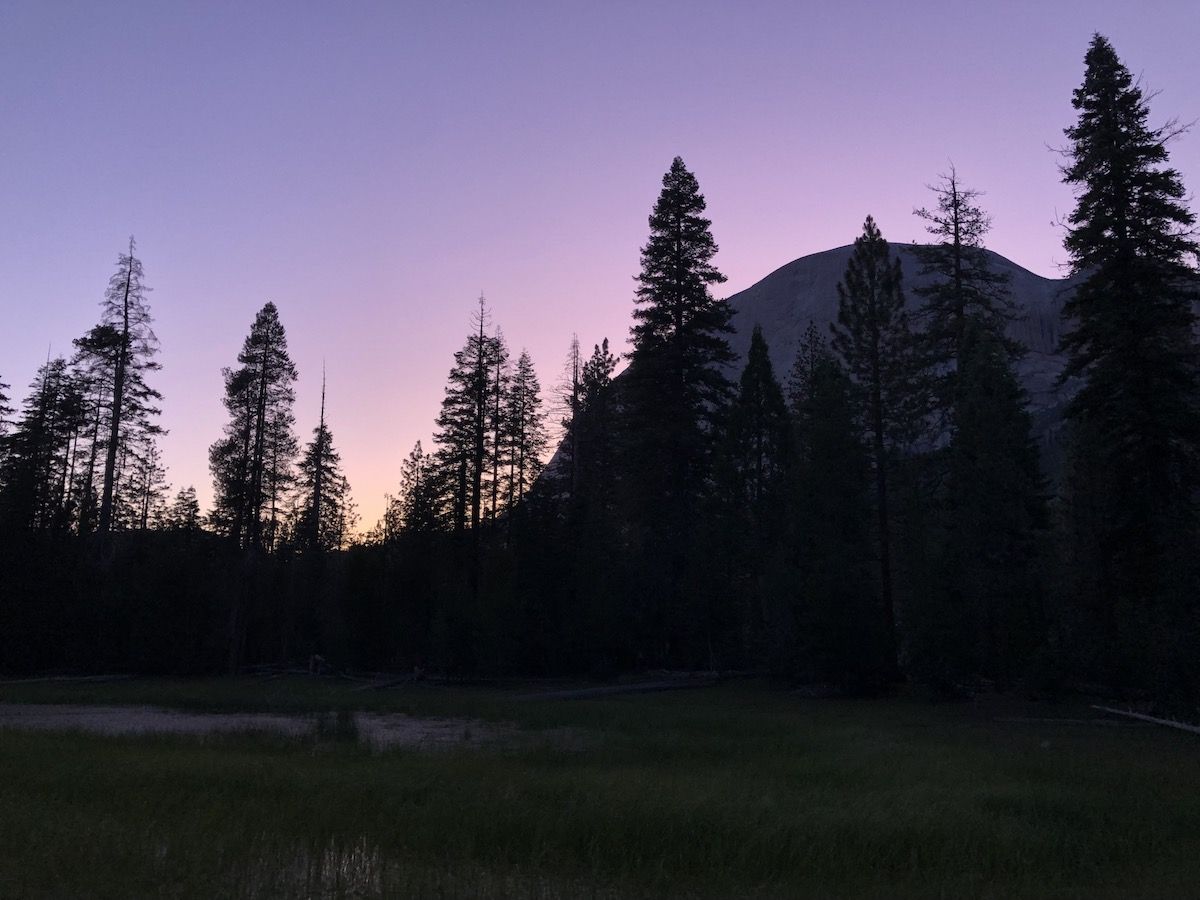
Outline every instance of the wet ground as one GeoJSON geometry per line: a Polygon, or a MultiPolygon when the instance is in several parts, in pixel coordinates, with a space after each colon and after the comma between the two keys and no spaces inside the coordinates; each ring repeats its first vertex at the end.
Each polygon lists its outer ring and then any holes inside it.
{"type": "Polygon", "coordinates": [[[460,718],[420,718],[398,713],[361,712],[334,714],[215,713],[179,711],[147,706],[108,706],[0,703],[0,729],[79,731],[107,735],[166,734],[202,736],[221,733],[258,732],[301,738],[313,737],[323,733],[354,737],[376,749],[407,748],[431,749],[470,746],[510,747],[548,736],[554,743],[576,743],[577,737],[560,728],[550,733],[527,733],[515,726],[460,718]]]}

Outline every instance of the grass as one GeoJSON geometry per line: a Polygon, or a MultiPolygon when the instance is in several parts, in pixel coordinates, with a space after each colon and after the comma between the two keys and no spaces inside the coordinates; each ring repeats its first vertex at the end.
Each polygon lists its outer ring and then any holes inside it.
{"type": "Polygon", "coordinates": [[[1076,717],[1079,709],[1020,710],[999,701],[939,706],[903,699],[871,701],[810,700],[753,685],[580,701],[526,701],[504,692],[414,688],[355,693],[342,683],[296,680],[3,685],[0,701],[146,703],[200,709],[285,711],[368,709],[504,720],[535,730],[568,724],[589,736],[580,749],[533,741],[510,749],[372,753],[343,735],[349,716],[336,715],[325,739],[298,741],[256,734],[190,739],[0,731],[0,897],[393,896],[436,897],[1184,897],[1200,892],[1200,739],[1167,730],[996,721],[1017,714],[1076,717]]]}

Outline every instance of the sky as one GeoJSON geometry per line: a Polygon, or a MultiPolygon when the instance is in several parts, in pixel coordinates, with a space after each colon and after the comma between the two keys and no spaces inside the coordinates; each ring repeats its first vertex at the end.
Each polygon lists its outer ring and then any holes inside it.
{"type": "MultiPolygon", "coordinates": [[[[131,233],[144,264],[163,368],[152,381],[164,396],[162,448],[173,486],[195,485],[206,508],[212,493],[206,453],[224,425],[221,367],[232,365],[257,310],[269,299],[278,306],[300,374],[295,414],[304,441],[317,421],[322,363],[328,374],[328,421],[367,529],[377,519],[415,440],[428,448],[449,367],[482,291],[514,354],[527,347],[547,392],[558,379],[573,333],[588,348],[605,336],[624,349],[647,217],[673,156],[682,155],[706,195],[730,295],[793,259],[852,242],[869,212],[892,241],[923,239],[913,208],[932,202],[926,187],[952,163],[995,219],[989,246],[1034,272],[1055,278],[1066,260],[1059,221],[1073,206],[1057,170],[1090,35],[1099,30],[1152,91],[1152,121],[1200,119],[1200,11],[1193,0],[1170,2],[839,3],[783,2],[304,2],[0,2],[0,377],[19,399],[47,354],[70,354],[72,340],[96,323],[105,286],[131,233]]],[[[1200,130],[1172,144],[1172,161],[1191,192],[1200,185],[1200,130]]]]}

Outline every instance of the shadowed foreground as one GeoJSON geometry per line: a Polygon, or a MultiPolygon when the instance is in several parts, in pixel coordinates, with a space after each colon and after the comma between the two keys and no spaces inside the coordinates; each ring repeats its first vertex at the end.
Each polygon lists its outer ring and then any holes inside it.
{"type": "Polygon", "coordinates": [[[507,745],[373,751],[348,728],[319,728],[315,735],[109,736],[0,729],[0,896],[478,896],[487,897],[762,896],[1188,896],[1200,875],[1200,741],[1189,735],[1148,727],[1043,721],[1088,717],[1077,707],[1022,707],[999,700],[938,707],[908,700],[852,701],[806,700],[785,692],[729,687],[583,701],[529,701],[500,693],[416,688],[359,693],[337,682],[221,682],[0,686],[0,701],[143,703],[199,709],[293,712],[357,708],[517,723],[528,739],[507,745]],[[549,737],[565,725],[585,737],[566,745],[549,737]]]}

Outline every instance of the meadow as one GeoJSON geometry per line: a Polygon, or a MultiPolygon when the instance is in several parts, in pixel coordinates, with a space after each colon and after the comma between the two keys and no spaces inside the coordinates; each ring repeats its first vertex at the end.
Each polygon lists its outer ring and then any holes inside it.
{"type": "Polygon", "coordinates": [[[477,688],[412,685],[368,692],[336,679],[285,678],[0,685],[0,703],[143,704],[195,711],[313,713],[334,724],[302,738],[266,733],[104,736],[76,731],[0,730],[0,896],[7,897],[930,897],[1184,897],[1200,891],[1200,738],[1154,726],[1097,722],[1084,703],[1034,704],[994,697],[943,705],[907,695],[875,700],[815,699],[763,684],[733,683],[681,691],[565,700],[530,699],[528,688],[477,688]],[[352,710],[501,724],[522,737],[482,743],[465,727],[461,744],[379,751],[356,739],[352,710]]]}

